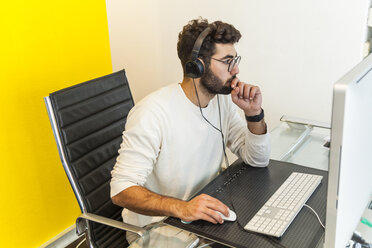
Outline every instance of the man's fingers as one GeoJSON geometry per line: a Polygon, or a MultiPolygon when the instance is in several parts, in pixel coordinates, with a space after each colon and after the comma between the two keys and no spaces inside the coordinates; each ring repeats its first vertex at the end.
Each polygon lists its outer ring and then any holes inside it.
{"type": "Polygon", "coordinates": [[[258,90],[258,87],[250,84],[246,84],[242,82],[239,82],[232,93],[233,94],[237,94],[237,95],[239,99],[243,99],[247,101],[249,100],[253,100],[258,90]]]}
{"type": "Polygon", "coordinates": [[[209,215],[211,216],[219,222],[221,223],[222,219],[220,215],[217,213],[215,212],[217,211],[225,215],[226,216],[228,216],[229,212],[229,208],[223,203],[219,200],[215,198],[205,194],[204,194],[200,196],[204,197],[203,198],[203,200],[206,200],[205,205],[206,209],[203,211],[205,212],[209,215]]]}
{"type": "Polygon", "coordinates": [[[214,218],[210,215],[206,213],[202,213],[200,219],[203,220],[210,222],[214,224],[220,223],[222,222],[220,222],[214,218]]]}
{"type": "Polygon", "coordinates": [[[239,93],[238,96],[240,99],[244,98],[244,96],[245,86],[246,86],[243,82],[239,82],[238,85],[239,89],[239,93]]]}
{"type": "Polygon", "coordinates": [[[239,87],[235,87],[231,92],[231,95],[234,96],[238,97],[239,89],[240,91],[239,87]]]}
{"type": "Polygon", "coordinates": [[[205,214],[209,216],[209,217],[214,220],[212,221],[214,222],[211,222],[216,224],[217,222],[221,224],[223,223],[223,220],[220,214],[218,214],[215,210],[209,209],[208,208],[205,210],[205,214]]]}
{"type": "Polygon", "coordinates": [[[251,92],[253,87],[251,85],[247,84],[244,86],[244,93],[243,97],[246,101],[247,100],[250,98],[250,92],[251,92]]]}
{"type": "MultiPolygon", "coordinates": [[[[219,200],[213,197],[209,196],[206,206],[207,207],[213,211],[217,211],[225,215],[226,216],[228,216],[229,212],[229,208],[223,203],[219,200]]],[[[220,215],[219,214],[215,215],[213,213],[213,216],[217,216],[220,217],[220,215]]]]}
{"type": "Polygon", "coordinates": [[[258,87],[253,85],[247,84],[242,83],[242,85],[239,84],[239,90],[238,97],[247,101],[251,101],[255,99],[256,95],[260,94],[260,91],[258,87]]]}
{"type": "Polygon", "coordinates": [[[249,93],[249,97],[248,95],[249,100],[253,100],[255,97],[257,90],[258,92],[258,87],[254,86],[255,87],[252,87],[249,93]]]}
{"type": "Polygon", "coordinates": [[[236,76],[232,81],[230,86],[233,90],[234,89],[236,88],[239,81],[239,80],[236,76]]]}
{"type": "Polygon", "coordinates": [[[256,86],[252,87],[255,88],[251,90],[251,94],[250,97],[252,101],[256,96],[257,96],[261,94],[260,88],[256,86]]]}

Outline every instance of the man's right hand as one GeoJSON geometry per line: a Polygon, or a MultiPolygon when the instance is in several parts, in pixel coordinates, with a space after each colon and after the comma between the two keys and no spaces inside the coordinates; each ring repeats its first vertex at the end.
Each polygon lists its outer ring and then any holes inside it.
{"type": "Polygon", "coordinates": [[[202,194],[189,201],[185,201],[178,199],[157,194],[141,186],[132,186],[112,197],[113,203],[122,207],[143,215],[154,216],[171,216],[179,218],[184,221],[204,220],[215,224],[219,223],[223,223],[222,217],[216,211],[220,211],[223,215],[228,216],[229,210],[227,206],[217,199],[205,194],[202,194]]]}
{"type": "Polygon", "coordinates": [[[202,194],[198,196],[187,202],[182,202],[181,206],[179,206],[179,213],[177,217],[184,221],[188,221],[203,220],[216,224],[218,223],[222,224],[223,222],[222,216],[215,211],[220,211],[223,215],[228,216],[229,214],[229,209],[227,206],[217,199],[205,194],[202,194]]]}

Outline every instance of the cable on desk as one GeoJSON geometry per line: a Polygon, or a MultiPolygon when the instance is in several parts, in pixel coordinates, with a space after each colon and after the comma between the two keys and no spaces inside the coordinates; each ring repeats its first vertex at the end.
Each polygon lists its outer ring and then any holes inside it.
{"type": "Polygon", "coordinates": [[[320,219],[319,215],[317,214],[315,210],[308,205],[306,204],[303,205],[307,207],[316,215],[316,216],[321,226],[325,229],[325,226],[320,219]]]}

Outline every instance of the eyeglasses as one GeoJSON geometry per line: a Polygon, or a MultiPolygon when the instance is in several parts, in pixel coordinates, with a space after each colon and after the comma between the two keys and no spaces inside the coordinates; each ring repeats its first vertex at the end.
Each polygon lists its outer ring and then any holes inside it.
{"type": "Polygon", "coordinates": [[[226,65],[228,65],[228,72],[232,72],[231,71],[234,67],[239,65],[241,58],[241,56],[236,56],[236,57],[225,60],[221,60],[211,57],[211,59],[218,61],[226,65]]]}

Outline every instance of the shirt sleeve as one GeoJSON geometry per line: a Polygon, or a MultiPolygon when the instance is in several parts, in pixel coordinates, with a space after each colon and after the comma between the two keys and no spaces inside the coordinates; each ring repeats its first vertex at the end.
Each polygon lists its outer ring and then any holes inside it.
{"type": "Polygon", "coordinates": [[[250,132],[247,126],[247,122],[240,116],[235,105],[231,104],[229,113],[231,113],[228,129],[227,145],[232,152],[243,160],[245,163],[255,167],[264,167],[268,165],[270,156],[271,147],[270,134],[268,133],[260,135],[257,135],[250,132]]]}
{"type": "Polygon", "coordinates": [[[162,133],[159,122],[159,118],[151,111],[144,106],[140,106],[136,105],[130,112],[128,116],[126,125],[122,137],[123,139],[119,151],[119,155],[117,158],[116,163],[111,173],[112,176],[110,184],[111,188],[111,197],[130,187],[135,185],[142,186],[144,185],[148,176],[152,171],[160,150],[162,133]]]}

